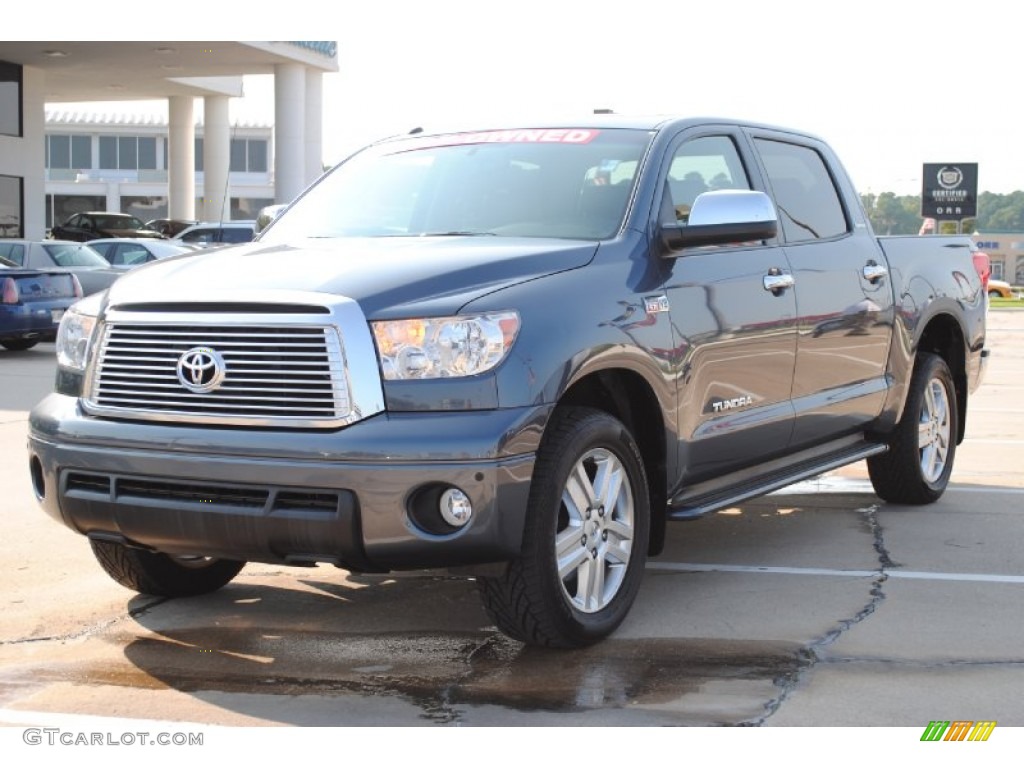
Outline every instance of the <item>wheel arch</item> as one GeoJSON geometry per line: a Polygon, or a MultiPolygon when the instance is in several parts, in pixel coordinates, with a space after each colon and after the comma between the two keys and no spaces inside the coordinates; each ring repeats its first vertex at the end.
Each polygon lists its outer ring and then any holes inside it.
{"type": "Polygon", "coordinates": [[[622,422],[637,443],[647,477],[651,514],[648,554],[653,556],[660,553],[664,545],[666,519],[669,453],[668,446],[669,435],[664,420],[664,411],[653,388],[642,375],[633,370],[618,368],[608,368],[589,373],[573,383],[558,400],[557,407],[589,407],[605,412],[622,422]]]}
{"type": "Polygon", "coordinates": [[[915,347],[915,354],[922,352],[929,352],[939,356],[945,361],[951,372],[956,393],[957,411],[957,445],[963,441],[965,432],[968,396],[967,361],[967,351],[965,334],[956,319],[950,314],[943,313],[934,316],[927,321],[915,347]]]}

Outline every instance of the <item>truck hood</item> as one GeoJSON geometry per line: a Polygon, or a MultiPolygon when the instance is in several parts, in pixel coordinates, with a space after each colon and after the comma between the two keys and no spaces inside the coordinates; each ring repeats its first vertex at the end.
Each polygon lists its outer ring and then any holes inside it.
{"type": "Polygon", "coordinates": [[[411,237],[312,239],[289,245],[252,243],[168,258],[131,271],[110,288],[109,305],[211,301],[253,300],[253,294],[274,291],[318,292],[355,299],[370,320],[421,314],[429,316],[453,313],[471,300],[516,283],[583,266],[593,258],[598,244],[586,241],[482,236],[434,237],[411,237]]]}

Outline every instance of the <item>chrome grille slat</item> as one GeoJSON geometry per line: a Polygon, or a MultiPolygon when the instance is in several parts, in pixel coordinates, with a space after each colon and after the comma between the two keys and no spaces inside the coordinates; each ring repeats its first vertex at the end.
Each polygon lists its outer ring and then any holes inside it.
{"type": "MultiPolygon", "coordinates": [[[[175,330],[164,331],[161,335],[165,337],[183,337],[191,339],[206,333],[220,340],[231,337],[250,338],[254,335],[250,332],[239,332],[226,328],[219,328],[215,330],[204,329],[197,326],[196,330],[183,331],[175,330]]],[[[119,335],[123,337],[138,336],[146,337],[150,335],[150,331],[143,329],[126,327],[119,330],[119,335]]],[[[298,339],[303,336],[302,329],[296,329],[296,333],[290,335],[298,339]]],[[[316,336],[318,332],[314,330],[306,335],[316,336]]],[[[276,333],[267,335],[279,337],[276,333]]]]}
{"type": "MultiPolygon", "coordinates": [[[[240,344],[217,344],[225,358],[228,354],[258,354],[270,356],[282,355],[311,357],[325,346],[322,344],[314,348],[310,344],[308,350],[304,349],[297,351],[291,351],[299,344],[289,344],[289,350],[266,349],[266,344],[252,344],[248,349],[240,344]],[[237,347],[241,347],[245,351],[240,351],[237,347]]],[[[133,354],[137,352],[149,352],[157,354],[172,351],[182,352],[191,347],[198,346],[213,346],[204,342],[197,344],[182,344],[176,341],[173,347],[132,347],[112,346],[109,351],[113,353],[133,354]]]]}
{"type": "Polygon", "coordinates": [[[84,404],[101,413],[135,419],[176,420],[213,424],[220,423],[307,427],[343,423],[352,413],[342,341],[335,327],[295,323],[243,325],[228,318],[223,326],[186,322],[110,322],[104,326],[84,404]],[[226,374],[218,387],[210,392],[193,392],[183,386],[176,371],[182,354],[197,347],[208,347],[220,354],[226,374]]]}
{"type": "MultiPolygon", "coordinates": [[[[216,409],[245,409],[253,411],[258,411],[270,413],[308,413],[309,409],[305,408],[286,406],[278,406],[262,405],[255,407],[249,403],[236,405],[228,403],[216,403],[216,409]]],[[[149,401],[124,398],[111,398],[111,402],[115,403],[141,405],[145,404],[149,401]]],[[[187,402],[181,402],[169,401],[171,405],[190,406],[194,404],[187,402]]],[[[196,413],[204,413],[207,412],[197,408],[196,413]]],[[[212,407],[210,413],[215,412],[212,407]]]]}

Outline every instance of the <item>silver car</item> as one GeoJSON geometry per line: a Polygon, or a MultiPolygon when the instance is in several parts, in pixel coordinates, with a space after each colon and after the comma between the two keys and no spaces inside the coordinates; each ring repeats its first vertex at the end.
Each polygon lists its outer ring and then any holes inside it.
{"type": "Polygon", "coordinates": [[[167,240],[156,240],[125,238],[110,238],[90,241],[88,245],[95,250],[113,266],[119,269],[128,269],[163,258],[196,252],[200,247],[192,244],[172,242],[167,240]]]}
{"type": "Polygon", "coordinates": [[[38,241],[0,239],[0,255],[19,266],[36,269],[49,270],[61,268],[75,275],[80,282],[84,296],[105,290],[119,277],[123,274],[123,270],[115,269],[95,250],[89,245],[73,241],[54,240],[38,241]]]}

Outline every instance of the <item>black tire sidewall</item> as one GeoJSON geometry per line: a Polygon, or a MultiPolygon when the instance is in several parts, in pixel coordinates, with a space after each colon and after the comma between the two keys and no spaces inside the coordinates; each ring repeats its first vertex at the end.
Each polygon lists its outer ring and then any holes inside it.
{"type": "Polygon", "coordinates": [[[915,365],[903,414],[889,441],[890,449],[887,453],[868,458],[869,475],[877,494],[888,502],[916,505],[934,503],[944,492],[950,479],[955,458],[959,427],[959,404],[956,397],[956,390],[948,366],[942,358],[932,353],[920,353],[915,365]],[[919,440],[919,425],[928,383],[934,379],[938,379],[945,390],[948,404],[951,432],[943,471],[935,481],[927,481],[922,470],[919,440]]]}
{"type": "Polygon", "coordinates": [[[544,597],[561,633],[571,639],[571,644],[586,645],[604,638],[622,622],[636,597],[642,577],[648,542],[650,515],[646,478],[638,448],[630,433],[618,420],[603,412],[574,408],[575,429],[568,433],[556,431],[554,439],[542,445],[538,461],[542,464],[542,476],[535,479],[530,498],[530,513],[534,518],[527,531],[532,540],[525,542],[533,564],[542,580],[544,597]],[[627,571],[619,590],[608,606],[594,613],[581,612],[569,603],[564,594],[558,572],[554,546],[562,494],[570,473],[583,455],[596,448],[604,449],[614,454],[624,468],[630,483],[634,507],[633,538],[627,571]]]}

